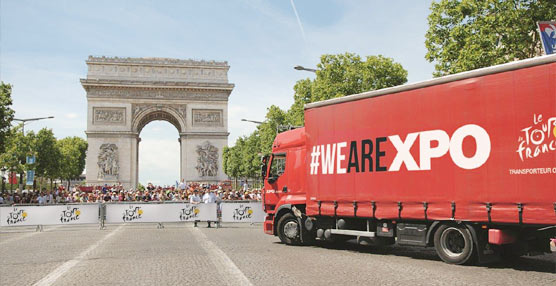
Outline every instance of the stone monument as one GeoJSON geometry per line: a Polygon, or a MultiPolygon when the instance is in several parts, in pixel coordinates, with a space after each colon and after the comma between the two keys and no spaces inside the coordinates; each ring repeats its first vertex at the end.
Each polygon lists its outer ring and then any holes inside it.
{"type": "Polygon", "coordinates": [[[88,111],[86,135],[89,146],[87,151],[86,180],[88,184],[111,184],[120,182],[126,187],[136,187],[138,183],[138,166],[140,135],[142,128],[152,121],[163,120],[172,124],[179,131],[180,153],[180,178],[188,181],[215,182],[227,179],[222,167],[222,150],[227,144],[228,133],[227,124],[227,114],[228,98],[234,87],[228,80],[227,73],[229,69],[227,62],[204,61],[158,58],[126,58],[94,57],[90,56],[86,62],[88,66],[87,77],[80,81],[87,94],[88,111]]]}

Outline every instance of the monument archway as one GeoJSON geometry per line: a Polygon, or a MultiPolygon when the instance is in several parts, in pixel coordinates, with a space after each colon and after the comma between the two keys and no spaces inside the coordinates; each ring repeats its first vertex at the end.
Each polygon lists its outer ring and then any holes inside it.
{"type": "Polygon", "coordinates": [[[222,150],[227,144],[227,110],[228,98],[235,85],[228,83],[227,74],[230,66],[225,62],[184,60],[160,58],[124,58],[90,57],[86,62],[88,66],[87,78],[80,80],[87,93],[88,111],[86,136],[89,146],[87,151],[86,172],[86,180],[88,184],[112,184],[120,182],[127,188],[137,186],[138,181],[139,133],[148,123],[158,120],[166,121],[175,126],[179,133],[180,151],[180,178],[189,181],[216,182],[227,178],[222,169],[222,150]]]}

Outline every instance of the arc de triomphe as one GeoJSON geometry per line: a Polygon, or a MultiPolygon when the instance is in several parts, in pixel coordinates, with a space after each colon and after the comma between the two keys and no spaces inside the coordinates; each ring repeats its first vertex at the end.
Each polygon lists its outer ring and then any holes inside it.
{"type": "Polygon", "coordinates": [[[90,56],[86,62],[88,66],[87,78],[80,81],[87,93],[88,111],[86,136],[89,146],[87,151],[86,172],[86,180],[88,184],[111,184],[120,182],[127,188],[137,186],[138,181],[139,135],[143,127],[152,121],[163,120],[171,123],[179,131],[180,153],[180,178],[190,181],[214,182],[227,179],[222,167],[222,148],[227,145],[228,132],[227,127],[227,112],[228,98],[233,89],[234,85],[228,82],[227,72],[230,66],[225,62],[184,60],[161,58],[124,58],[94,57],[90,56]]]}

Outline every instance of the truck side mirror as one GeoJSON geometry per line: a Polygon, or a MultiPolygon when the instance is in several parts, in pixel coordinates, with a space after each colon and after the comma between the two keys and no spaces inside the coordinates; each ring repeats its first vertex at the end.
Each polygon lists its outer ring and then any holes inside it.
{"type": "Polygon", "coordinates": [[[267,167],[266,165],[262,165],[261,168],[261,174],[263,180],[266,176],[267,167]]]}
{"type": "Polygon", "coordinates": [[[269,156],[267,155],[262,158],[261,173],[261,174],[263,181],[267,174],[267,167],[269,156]]]}
{"type": "Polygon", "coordinates": [[[275,182],[277,179],[277,177],[273,176],[272,177],[268,177],[267,181],[271,184],[275,182]]]}

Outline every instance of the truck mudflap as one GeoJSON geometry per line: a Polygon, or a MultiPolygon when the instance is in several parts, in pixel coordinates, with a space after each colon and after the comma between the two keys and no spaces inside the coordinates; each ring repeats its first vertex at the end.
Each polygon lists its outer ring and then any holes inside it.
{"type": "Polygon", "coordinates": [[[497,261],[501,258],[498,251],[495,251],[488,242],[488,234],[482,229],[476,226],[469,224],[464,224],[469,230],[473,238],[474,245],[477,251],[477,257],[478,263],[489,263],[497,261]]]}
{"type": "Polygon", "coordinates": [[[274,228],[274,220],[272,216],[268,215],[267,216],[263,224],[264,232],[267,234],[271,235],[275,235],[274,228]]]}

